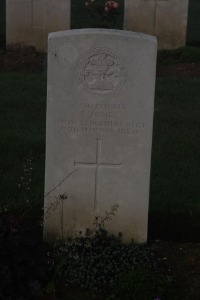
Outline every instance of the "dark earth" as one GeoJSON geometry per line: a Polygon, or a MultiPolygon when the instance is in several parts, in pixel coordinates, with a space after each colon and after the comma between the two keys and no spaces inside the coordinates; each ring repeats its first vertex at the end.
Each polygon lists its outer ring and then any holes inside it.
{"type": "MultiPolygon", "coordinates": [[[[161,219],[150,216],[149,229],[149,243],[158,254],[166,263],[168,273],[173,275],[176,287],[181,295],[179,299],[192,300],[200,300],[200,226],[192,225],[192,222],[182,224],[179,220],[169,220],[168,224],[163,224],[161,219]]],[[[46,54],[38,53],[33,47],[23,48],[15,47],[6,51],[0,50],[0,72],[16,72],[35,73],[46,72],[46,54]]],[[[165,66],[157,64],[157,76],[177,76],[200,77],[200,63],[177,63],[165,66]]],[[[43,234],[28,220],[24,223],[28,226],[27,222],[30,222],[32,233],[29,232],[29,237],[31,233],[33,236],[43,234]]],[[[52,295],[48,294],[44,299],[59,299],[52,295]]],[[[11,222],[10,217],[8,214],[8,222],[11,222]]],[[[13,217],[18,218],[18,216],[13,217]]]]}
{"type": "MultiPolygon", "coordinates": [[[[0,49],[0,71],[3,72],[7,71],[24,72],[39,72],[46,71],[46,55],[42,53],[37,52],[34,47],[21,48],[21,46],[16,46],[11,48],[6,51],[0,49]]],[[[164,66],[157,64],[157,76],[179,76],[200,77],[200,63],[179,63],[174,60],[173,65],[164,66]]]]}

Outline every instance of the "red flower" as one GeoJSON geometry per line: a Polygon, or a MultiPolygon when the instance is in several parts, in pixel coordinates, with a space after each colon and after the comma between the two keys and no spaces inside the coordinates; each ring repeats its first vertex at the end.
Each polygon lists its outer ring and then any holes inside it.
{"type": "Polygon", "coordinates": [[[115,1],[106,1],[104,7],[105,11],[108,12],[110,10],[114,9],[118,9],[119,7],[119,3],[115,1]]]}

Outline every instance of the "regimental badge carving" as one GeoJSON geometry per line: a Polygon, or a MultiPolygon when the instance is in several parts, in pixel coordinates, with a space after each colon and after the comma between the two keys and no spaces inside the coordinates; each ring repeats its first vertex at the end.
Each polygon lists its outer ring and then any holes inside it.
{"type": "Polygon", "coordinates": [[[84,88],[89,92],[100,96],[101,97],[106,97],[118,92],[121,88],[126,82],[127,76],[125,65],[123,61],[120,56],[111,49],[107,48],[95,48],[85,53],[77,63],[76,67],[77,81],[80,88],[84,88]]]}

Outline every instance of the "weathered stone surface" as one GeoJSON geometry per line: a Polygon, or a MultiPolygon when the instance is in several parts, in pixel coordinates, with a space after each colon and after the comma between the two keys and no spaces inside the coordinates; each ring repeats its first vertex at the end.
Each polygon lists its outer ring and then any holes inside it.
{"type": "Polygon", "coordinates": [[[176,48],[180,47],[185,46],[186,42],[187,21],[188,13],[188,6],[189,0],[125,0],[124,30],[129,30],[141,32],[154,35],[158,38],[158,47],[163,49],[172,48],[176,48]]]}
{"type": "Polygon", "coordinates": [[[147,238],[150,169],[153,117],[155,76],[156,56],[156,38],[141,34],[115,30],[87,29],[83,30],[74,30],[55,33],[49,35],[48,61],[48,82],[46,144],[45,206],[44,223],[44,237],[48,240],[76,235],[80,231],[84,234],[87,228],[91,228],[95,217],[100,216],[104,217],[106,211],[110,211],[113,205],[119,205],[116,215],[107,225],[108,232],[116,234],[122,232],[124,241],[129,241],[133,238],[138,242],[145,242],[147,238]]]}
{"type": "Polygon", "coordinates": [[[51,32],[68,29],[70,28],[70,0],[6,0],[6,25],[7,45],[17,44],[21,44],[27,46],[35,46],[38,50],[42,51],[46,51],[47,45],[48,33],[51,32]]]}

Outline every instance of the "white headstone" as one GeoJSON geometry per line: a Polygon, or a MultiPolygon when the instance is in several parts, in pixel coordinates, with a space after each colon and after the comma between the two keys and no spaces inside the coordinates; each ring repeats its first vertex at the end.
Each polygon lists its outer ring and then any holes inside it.
{"type": "Polygon", "coordinates": [[[141,32],[154,35],[158,38],[158,47],[164,49],[171,49],[186,46],[186,37],[189,0],[125,0],[124,17],[124,29],[129,30],[141,32]]]}
{"type": "Polygon", "coordinates": [[[66,30],[70,28],[70,0],[6,0],[6,42],[8,46],[15,44],[20,44],[24,46],[34,46],[37,50],[42,51],[46,51],[47,47],[47,43],[48,33],[53,31],[66,30]]]}
{"type": "Polygon", "coordinates": [[[87,228],[91,228],[95,217],[100,216],[104,217],[106,212],[111,210],[112,205],[119,205],[115,216],[107,225],[108,232],[117,234],[121,231],[124,242],[133,239],[138,242],[145,242],[147,238],[148,208],[153,117],[156,58],[157,47],[155,38],[147,35],[123,31],[98,29],[84,29],[54,33],[49,35],[48,60],[48,86],[47,109],[46,146],[45,212],[44,217],[44,237],[48,240],[76,235],[81,231],[84,235],[87,228]]]}

